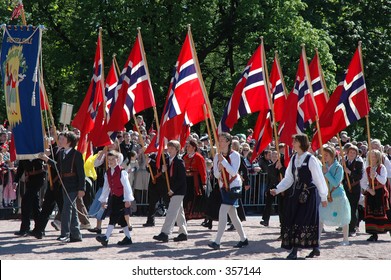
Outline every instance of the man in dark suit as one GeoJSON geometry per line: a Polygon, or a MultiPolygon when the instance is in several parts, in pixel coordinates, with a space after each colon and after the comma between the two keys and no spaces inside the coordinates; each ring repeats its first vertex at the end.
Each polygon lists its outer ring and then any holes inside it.
{"type": "Polygon", "coordinates": [[[343,185],[348,199],[351,207],[351,220],[349,226],[349,236],[356,236],[356,228],[358,217],[358,207],[361,191],[360,181],[363,175],[363,162],[358,156],[358,149],[356,145],[351,145],[347,150],[347,154],[345,159],[345,163],[343,185]],[[350,189],[348,183],[347,174],[350,182],[350,189]]]}
{"type": "MultiPolygon", "coordinates": [[[[149,158],[149,164],[152,169],[147,171],[152,171],[151,177],[153,174],[154,180],[150,179],[148,187],[148,211],[147,222],[142,226],[146,227],[150,227],[155,226],[155,221],[156,203],[162,199],[165,207],[167,208],[169,204],[169,199],[167,193],[167,186],[165,174],[161,170],[162,166],[158,169],[156,165],[156,154],[152,154],[149,158]]],[[[166,158],[167,162],[169,160],[167,156],[166,158]]]]}
{"type": "Polygon", "coordinates": [[[30,232],[30,218],[32,213],[32,215],[36,226],[38,222],[38,218],[40,213],[39,196],[39,192],[43,185],[45,180],[46,175],[43,166],[43,161],[40,159],[35,159],[33,160],[20,160],[18,164],[17,172],[13,182],[15,189],[17,186],[19,181],[23,174],[25,175],[25,191],[22,197],[21,206],[21,223],[20,230],[14,233],[15,235],[20,236],[27,236],[30,232]]]}
{"type": "MultiPolygon", "coordinates": [[[[63,191],[63,207],[61,215],[61,235],[57,240],[64,242],[77,242],[82,241],[82,236],[80,232],[80,228],[76,205],[76,199],[84,197],[85,191],[85,182],[84,161],[81,153],[74,149],[78,140],[76,135],[72,132],[64,132],[65,137],[63,145],[64,149],[58,156],[56,165],[61,181],[64,186],[63,191]]],[[[48,161],[49,158],[45,155],[41,155],[43,159],[53,166],[56,164],[52,161],[48,161]]]]}
{"type": "Polygon", "coordinates": [[[160,234],[153,237],[156,240],[164,242],[168,242],[168,237],[172,232],[176,220],[178,228],[179,226],[178,236],[174,238],[175,242],[183,241],[187,240],[187,227],[183,205],[183,200],[187,190],[186,179],[186,169],[183,160],[178,158],[178,153],[180,149],[180,144],[177,140],[172,140],[167,143],[167,148],[169,156],[169,160],[168,169],[163,168],[163,171],[168,172],[170,187],[168,194],[171,197],[165,220],[160,234]]]}

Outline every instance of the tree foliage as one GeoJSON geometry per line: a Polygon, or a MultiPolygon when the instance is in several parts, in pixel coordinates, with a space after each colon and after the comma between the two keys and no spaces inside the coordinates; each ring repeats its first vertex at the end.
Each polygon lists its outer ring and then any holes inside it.
{"type": "MultiPolygon", "coordinates": [[[[391,85],[390,76],[390,23],[391,1],[387,0],[325,0],[246,0],[180,0],[176,1],[166,0],[37,0],[24,3],[28,24],[43,24],[47,29],[43,37],[43,56],[44,78],[55,118],[58,119],[62,101],[74,104],[76,112],[84,97],[91,78],[95,46],[99,27],[103,28],[104,67],[107,74],[114,53],[121,68],[127,57],[137,35],[137,27],[141,29],[157,106],[160,113],[167,93],[170,76],[186,34],[188,23],[191,27],[202,72],[217,123],[249,58],[260,43],[260,37],[263,36],[269,68],[273,60],[274,52],[278,51],[288,91],[292,88],[301,50],[301,44],[305,44],[308,59],[312,58],[318,48],[328,88],[331,93],[347,66],[357,46],[358,41],[362,41],[366,80],[371,104],[371,135],[391,143],[391,136],[383,122],[391,122],[389,90],[391,85]]],[[[233,132],[243,132],[243,127],[253,127],[256,120],[255,114],[239,121],[233,132]]],[[[0,3],[0,18],[4,23],[20,24],[9,20],[11,12],[5,3],[0,3]]],[[[360,121],[348,129],[351,134],[361,138],[364,122],[360,121]]],[[[153,113],[148,109],[144,114],[149,124],[152,119],[153,113]]],[[[0,111],[5,112],[2,101],[0,111]]]]}

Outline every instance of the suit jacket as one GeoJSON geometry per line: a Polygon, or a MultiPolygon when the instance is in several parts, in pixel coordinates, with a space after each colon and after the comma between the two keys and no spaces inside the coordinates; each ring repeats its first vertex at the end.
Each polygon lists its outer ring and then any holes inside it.
{"type": "Polygon", "coordinates": [[[43,168],[43,160],[37,159],[33,159],[35,160],[19,160],[16,174],[13,181],[14,182],[18,183],[24,172],[26,176],[26,185],[42,186],[44,182],[46,175],[43,168]]]}
{"type": "MultiPolygon", "coordinates": [[[[65,156],[65,158],[63,158],[64,151],[60,151],[57,155],[57,165],[58,171],[66,189],[69,192],[86,191],[85,182],[84,161],[81,153],[73,148],[65,156]]],[[[47,162],[51,165],[54,165],[54,163],[50,161],[47,162]]]]}
{"type": "Polygon", "coordinates": [[[172,160],[171,166],[170,164],[167,171],[169,175],[170,188],[174,193],[174,195],[186,195],[187,188],[186,179],[186,171],[185,167],[184,162],[183,160],[178,158],[178,156],[174,156],[176,157],[172,160]]]}
{"type": "MultiPolygon", "coordinates": [[[[360,181],[363,175],[363,162],[356,159],[354,159],[350,165],[346,159],[346,167],[351,171],[351,175],[350,173],[349,178],[351,186],[355,186],[360,185],[360,181]]],[[[347,187],[348,185],[346,175],[346,173],[344,173],[343,185],[347,187]]]]}

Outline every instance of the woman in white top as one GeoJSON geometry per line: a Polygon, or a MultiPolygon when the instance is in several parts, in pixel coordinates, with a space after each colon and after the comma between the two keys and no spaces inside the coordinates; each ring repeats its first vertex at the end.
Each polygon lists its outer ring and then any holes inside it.
{"type": "Polygon", "coordinates": [[[277,185],[276,189],[270,190],[271,194],[275,195],[287,190],[284,209],[286,219],[281,229],[282,242],[281,247],[287,249],[292,250],[286,259],[297,259],[297,252],[298,248],[313,248],[312,252],[307,257],[320,256],[319,245],[319,217],[318,208],[320,195],[322,207],[327,207],[327,197],[328,191],[321,167],[317,159],[312,155],[308,151],[310,145],[307,135],[301,134],[297,134],[293,136],[293,147],[296,152],[292,157],[285,173],[284,179],[277,185]]]}
{"type": "Polygon", "coordinates": [[[248,240],[245,234],[240,220],[238,217],[236,209],[238,206],[238,199],[231,197],[229,190],[233,188],[242,187],[242,180],[238,173],[241,161],[240,154],[237,152],[231,149],[232,136],[228,133],[221,133],[219,136],[219,143],[220,153],[215,155],[214,160],[213,170],[215,178],[218,180],[222,199],[222,203],[219,212],[219,218],[218,231],[214,242],[208,244],[208,246],[215,250],[220,249],[220,242],[227,223],[227,214],[228,214],[232,222],[240,237],[240,241],[233,247],[240,248],[248,245],[248,240]]]}

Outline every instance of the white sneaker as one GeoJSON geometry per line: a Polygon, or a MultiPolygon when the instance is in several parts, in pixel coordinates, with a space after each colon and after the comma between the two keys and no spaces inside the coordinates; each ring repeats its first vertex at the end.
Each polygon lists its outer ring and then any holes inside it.
{"type": "Polygon", "coordinates": [[[58,220],[53,220],[51,223],[51,225],[56,229],[54,230],[60,231],[61,229],[61,222],[58,220]]]}
{"type": "Polygon", "coordinates": [[[348,241],[343,241],[339,243],[341,244],[339,245],[343,246],[347,246],[351,243],[348,241]]]}

